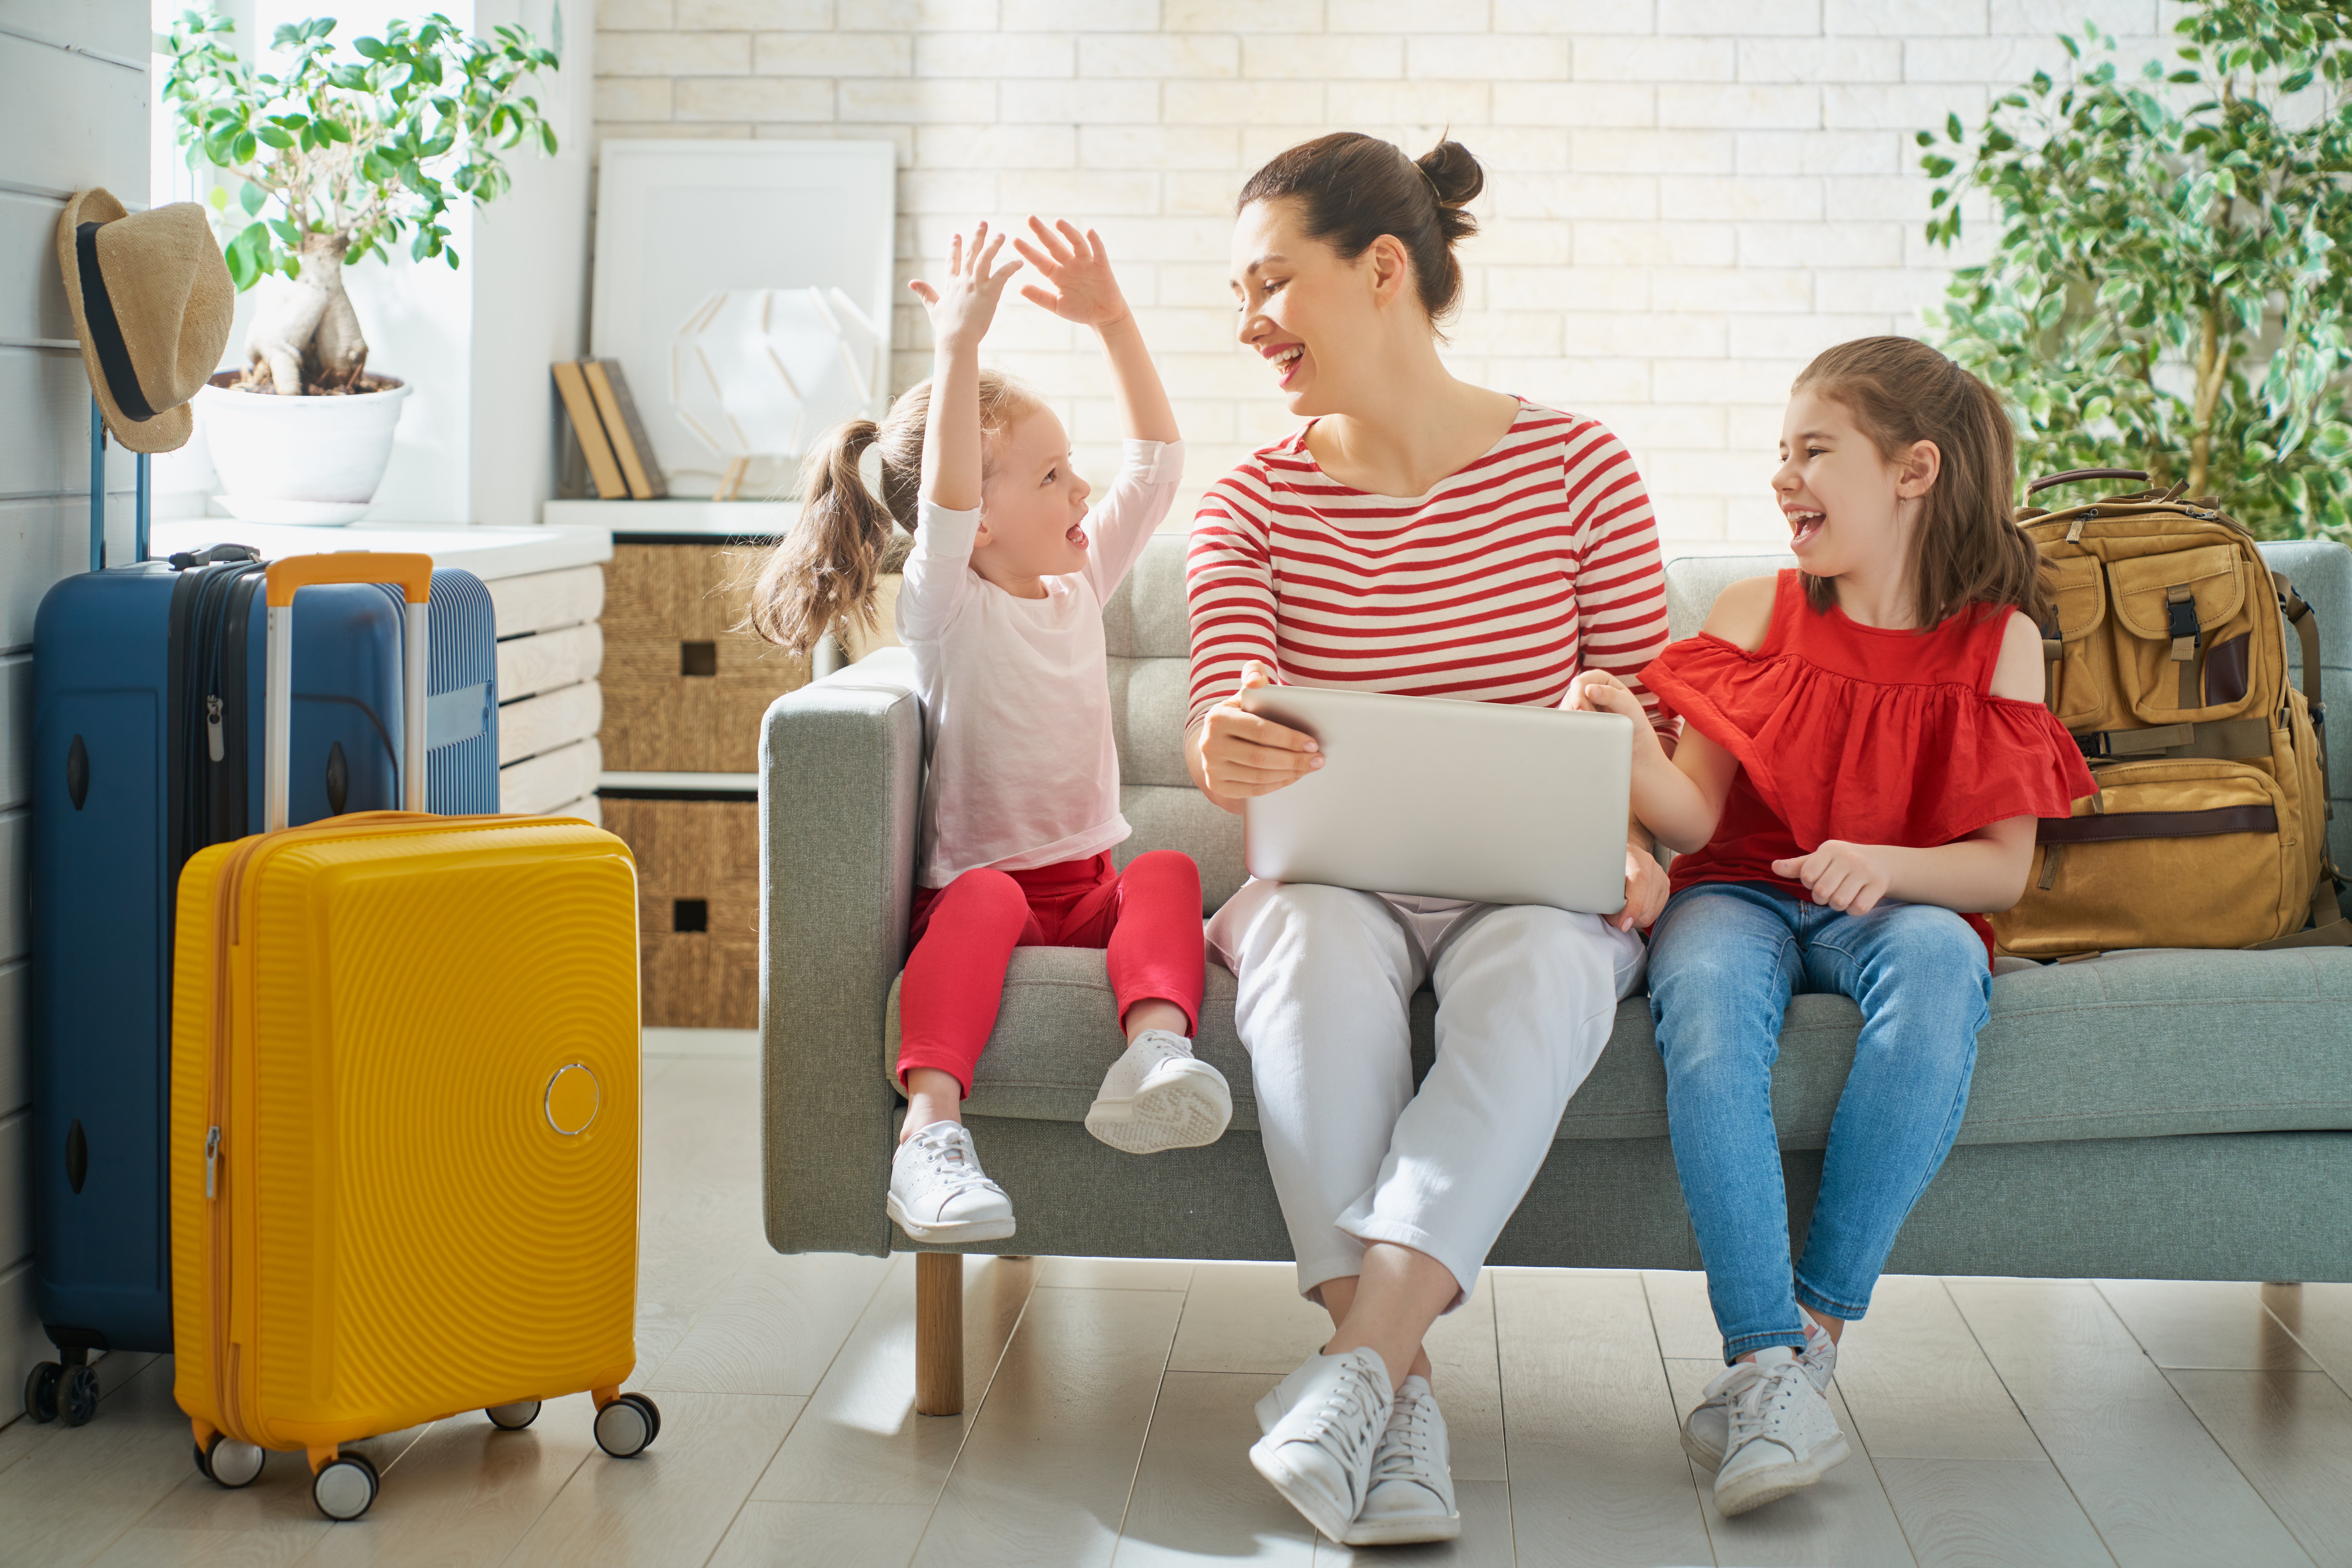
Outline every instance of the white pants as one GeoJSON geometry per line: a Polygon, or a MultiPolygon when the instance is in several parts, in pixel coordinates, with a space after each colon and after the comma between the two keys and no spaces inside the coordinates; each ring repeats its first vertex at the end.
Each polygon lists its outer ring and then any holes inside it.
{"type": "Polygon", "coordinates": [[[1327,886],[1251,880],[1223,907],[1208,927],[1209,950],[1238,975],[1237,1029],[1252,1058],[1261,1138],[1296,1253],[1301,1292],[1317,1300],[1324,1281],[1360,1274],[1367,1244],[1381,1240],[1416,1248],[1445,1265],[1466,1297],[1491,1247],[1541,1167],[1569,1100],[1596,1062],[1612,1030],[1616,1003],[1640,982],[1643,941],[1600,918],[1537,906],[1478,906],[1423,914],[1375,895],[1327,886]],[[1416,1095],[1412,1076],[1409,1001],[1426,978],[1438,997],[1434,1063],[1416,1095]]]}

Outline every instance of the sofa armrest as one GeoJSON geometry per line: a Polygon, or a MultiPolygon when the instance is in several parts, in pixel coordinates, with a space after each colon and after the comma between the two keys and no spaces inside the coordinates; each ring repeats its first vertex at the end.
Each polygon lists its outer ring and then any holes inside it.
{"type": "Polygon", "coordinates": [[[763,1189],[767,1236],[778,1251],[888,1252],[892,1237],[883,1206],[894,1140],[895,1095],[874,1071],[890,990],[905,950],[917,857],[918,807],[922,782],[923,731],[911,654],[890,647],[775,700],[764,717],[760,748],[763,1189]]]}

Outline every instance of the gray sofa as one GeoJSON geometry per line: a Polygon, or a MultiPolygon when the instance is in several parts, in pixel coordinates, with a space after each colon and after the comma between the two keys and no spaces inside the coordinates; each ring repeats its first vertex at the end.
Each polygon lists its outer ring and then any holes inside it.
{"type": "MultiPolygon", "coordinates": [[[[1906,1273],[2352,1280],[2352,949],[2270,952],[2134,952],[2046,967],[2003,960],[1958,1145],[1904,1229],[1888,1267],[1906,1273]]],[[[923,741],[909,655],[891,647],[779,700],[767,713],[761,741],[763,1125],[766,1233],[781,1252],[919,1250],[885,1218],[883,1198],[894,1140],[897,996],[911,893],[923,741]]],[[[965,1109],[989,1170],[1015,1198],[1018,1238],[973,1249],[1059,1255],[1282,1260],[1290,1250],[1260,1148],[1248,1060],[1233,1029],[1233,975],[1212,963],[1197,1047],[1233,1085],[1234,1124],[1216,1145],[1137,1160],[1097,1143],[1081,1122],[1118,1039],[1102,954],[1089,950],[1017,950],[998,1023],[965,1109]]],[[[1700,1264],[1670,1157],[1662,1070],[1644,998],[1622,1003],[1610,1047],[1563,1117],[1553,1152],[1490,1256],[1496,1264],[1693,1268],[1700,1264]]],[[[1208,913],[1242,882],[1240,821],[1212,807],[1189,784],[1181,753],[1188,655],[1181,536],[1157,538],[1106,616],[1127,816],[1137,831],[1117,855],[1173,847],[1200,863],[1208,913]]],[[[1790,1007],[1773,1090],[1795,1233],[1801,1239],[1860,1015],[1843,997],[1804,995],[1790,1007]]],[[[2352,552],[2331,543],[2264,546],[2319,614],[2329,691],[2352,692],[2352,552]]],[[[925,1300],[920,1408],[949,1414],[961,1397],[953,1295],[961,1271],[943,1258],[919,1271],[925,1300]]],[[[1723,584],[1790,563],[1784,557],[1682,558],[1666,568],[1673,635],[1693,634],[1723,584]]],[[[2352,721],[2331,735],[2335,858],[2352,862],[2352,721]]],[[[1433,999],[1423,990],[1412,1009],[1421,1068],[1432,1054],[1433,999]]]]}

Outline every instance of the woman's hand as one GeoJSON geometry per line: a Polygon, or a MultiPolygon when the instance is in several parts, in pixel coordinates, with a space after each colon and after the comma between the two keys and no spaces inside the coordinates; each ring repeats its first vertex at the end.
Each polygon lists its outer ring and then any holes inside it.
{"type": "Polygon", "coordinates": [[[991,238],[986,222],[977,225],[968,249],[961,233],[951,239],[948,281],[942,289],[918,279],[908,286],[923,302],[929,317],[937,353],[950,356],[966,352],[974,354],[992,322],[1006,281],[1023,265],[1017,258],[999,271],[991,271],[994,259],[1005,242],[1003,234],[991,238]]]}
{"type": "Polygon", "coordinates": [[[1242,692],[1271,684],[1269,673],[1262,663],[1253,659],[1246,667],[1234,696],[1208,710],[1193,745],[1198,761],[1196,777],[1207,794],[1228,810],[1238,809],[1232,802],[1273,793],[1323,765],[1325,760],[1313,738],[1247,711],[1237,703],[1242,692]]]}
{"type": "Polygon", "coordinates": [[[1625,906],[1619,915],[1608,918],[1619,931],[1632,931],[1653,926],[1663,910],[1671,891],[1667,873],[1652,853],[1641,844],[1628,842],[1626,856],[1625,906]]]}
{"type": "Polygon", "coordinates": [[[1805,857],[1775,860],[1770,867],[1774,874],[1801,881],[1814,903],[1831,906],[1842,913],[1868,914],[1887,893],[1894,876],[1888,847],[1829,840],[1805,857]]]}
{"type": "Polygon", "coordinates": [[[1050,289],[1034,284],[1023,287],[1024,298],[1073,323],[1101,328],[1115,323],[1129,313],[1099,237],[1093,229],[1082,233],[1066,220],[1058,220],[1052,229],[1034,215],[1027,222],[1036,240],[1014,239],[1015,249],[1036,269],[1050,289]]]}

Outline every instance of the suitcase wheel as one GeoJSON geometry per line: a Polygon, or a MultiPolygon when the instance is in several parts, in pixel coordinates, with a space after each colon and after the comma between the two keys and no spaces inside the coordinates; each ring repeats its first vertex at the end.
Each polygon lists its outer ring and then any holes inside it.
{"type": "Polygon", "coordinates": [[[486,1408],[485,1415],[499,1428],[510,1431],[520,1430],[531,1425],[541,1411],[541,1402],[535,1400],[517,1402],[486,1408]]]}
{"type": "Polygon", "coordinates": [[[64,1368],[57,1362],[44,1362],[33,1368],[27,1378],[25,1393],[25,1409],[30,1420],[37,1424],[46,1423],[56,1419],[59,1413],[58,1405],[59,1392],[64,1368]]]}
{"type": "Polygon", "coordinates": [[[366,1512],[376,1497],[379,1482],[376,1469],[362,1454],[347,1451],[317,1470],[313,1483],[313,1501],[324,1516],[339,1521],[355,1520],[366,1512]]]}
{"type": "Polygon", "coordinates": [[[623,1394],[604,1406],[595,1416],[593,1430],[597,1444],[612,1458],[631,1458],[642,1452],[657,1436],[660,1425],[659,1412],[652,1400],[641,1394],[623,1394]]]}
{"type": "Polygon", "coordinates": [[[66,1426],[79,1426],[89,1422],[95,1415],[100,1396],[99,1380],[94,1366],[85,1363],[64,1368],[62,1382],[57,1403],[57,1415],[66,1426]]]}
{"type": "Polygon", "coordinates": [[[236,1489],[251,1484],[260,1474],[267,1453],[257,1447],[215,1433],[208,1446],[199,1445],[194,1449],[195,1467],[201,1474],[226,1489],[236,1489]]]}

